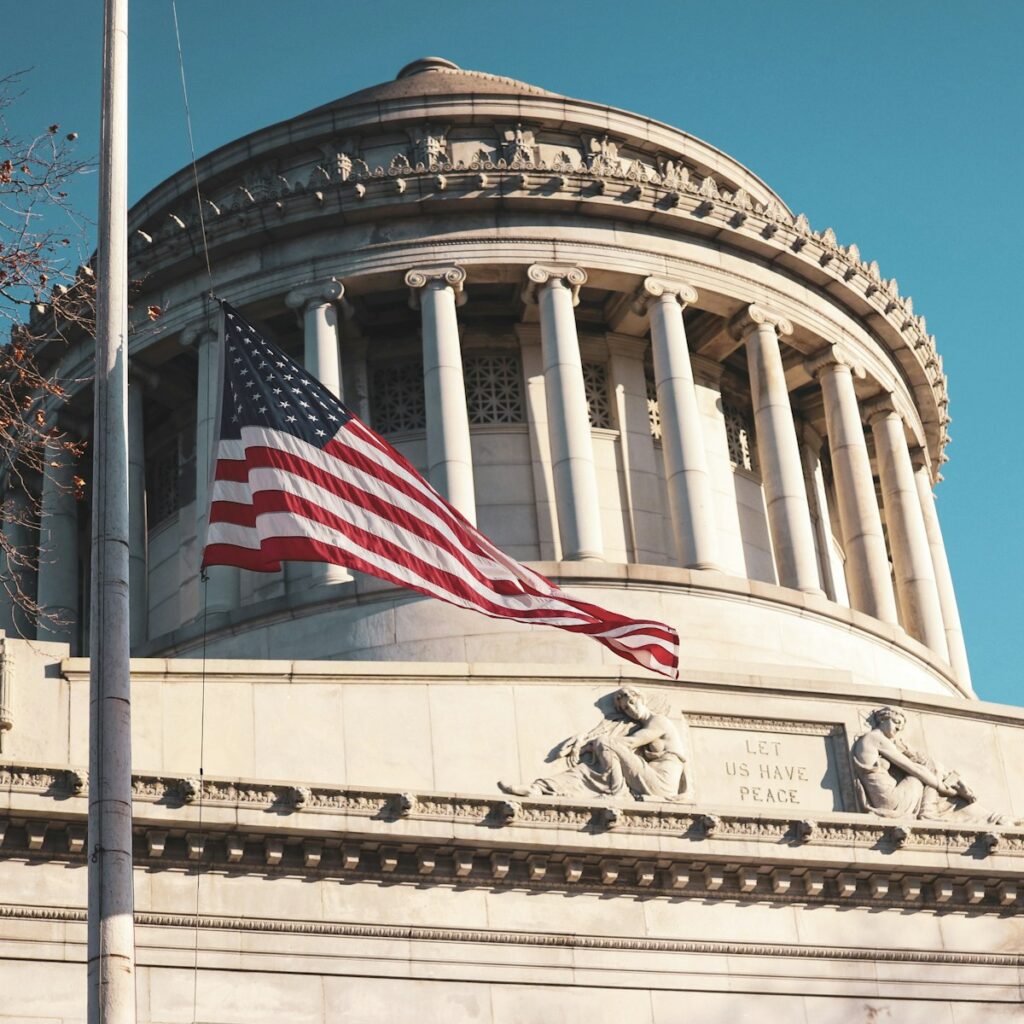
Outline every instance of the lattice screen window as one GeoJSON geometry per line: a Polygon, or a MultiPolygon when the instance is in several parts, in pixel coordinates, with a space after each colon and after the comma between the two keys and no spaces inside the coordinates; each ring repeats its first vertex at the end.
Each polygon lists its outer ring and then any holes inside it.
{"type": "Polygon", "coordinates": [[[155,441],[147,457],[146,464],[147,510],[148,528],[152,529],[179,511],[181,507],[194,499],[195,445],[194,427],[190,426],[169,436],[165,433],[163,438],[155,441]]]}
{"type": "Polygon", "coordinates": [[[660,441],[662,437],[662,431],[660,409],[658,401],[656,383],[653,376],[653,371],[649,368],[645,368],[645,374],[647,409],[651,435],[655,441],[660,441]]]}
{"type": "Polygon", "coordinates": [[[151,528],[176,512],[179,507],[178,479],[178,452],[176,443],[166,443],[162,448],[151,455],[148,466],[147,497],[147,509],[151,528]]]}
{"type": "Polygon", "coordinates": [[[735,406],[723,401],[723,408],[730,459],[734,465],[750,471],[756,471],[756,452],[752,425],[748,414],[735,406]]]}
{"type": "Polygon", "coordinates": [[[525,422],[522,380],[519,356],[515,354],[477,354],[471,353],[463,357],[463,364],[468,416],[471,425],[497,424],[519,424],[525,422]]]}
{"type": "Polygon", "coordinates": [[[582,366],[587,404],[591,428],[613,429],[613,421],[608,382],[607,365],[600,363],[585,362],[582,366]]]}
{"type": "Polygon", "coordinates": [[[426,426],[426,416],[422,361],[418,359],[372,367],[370,384],[372,417],[374,429],[382,434],[424,430],[426,426]]]}

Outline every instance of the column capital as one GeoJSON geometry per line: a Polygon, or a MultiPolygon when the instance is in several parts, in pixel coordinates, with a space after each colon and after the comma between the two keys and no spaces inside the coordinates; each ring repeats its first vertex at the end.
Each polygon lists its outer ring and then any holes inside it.
{"type": "Polygon", "coordinates": [[[822,373],[830,367],[847,370],[859,379],[863,379],[867,376],[864,368],[853,360],[835,343],[831,343],[805,360],[804,365],[807,372],[816,381],[822,373]]]}
{"type": "Polygon", "coordinates": [[[537,288],[557,282],[571,290],[573,305],[578,305],[580,289],[588,280],[587,272],[577,266],[533,264],[527,270],[527,282],[523,294],[526,301],[530,303],[536,302],[537,288]]]}
{"type": "Polygon", "coordinates": [[[925,448],[921,446],[913,446],[910,450],[910,454],[912,466],[916,470],[924,468],[928,471],[928,475],[930,482],[932,478],[931,465],[931,461],[925,448]]]}
{"type": "Polygon", "coordinates": [[[793,334],[793,324],[780,313],[756,304],[751,304],[733,316],[728,325],[728,331],[734,339],[741,342],[746,340],[747,336],[760,325],[770,325],[779,337],[793,334]]]}
{"type": "Polygon", "coordinates": [[[290,290],[285,297],[285,302],[288,307],[305,311],[309,306],[330,303],[341,302],[345,293],[344,285],[337,278],[332,277],[325,280],[300,285],[290,290]]]}
{"type": "Polygon", "coordinates": [[[862,404],[861,410],[864,422],[870,424],[877,418],[892,415],[900,416],[895,403],[895,395],[888,391],[884,391],[862,404]]]}
{"type": "Polygon", "coordinates": [[[647,312],[652,302],[661,299],[665,301],[676,301],[682,309],[697,300],[698,292],[691,286],[684,282],[650,276],[645,278],[634,297],[634,308],[638,314],[643,315],[647,312]]]}
{"type": "Polygon", "coordinates": [[[205,335],[216,339],[217,333],[216,321],[205,321],[201,320],[190,324],[183,329],[180,336],[180,345],[185,348],[199,347],[205,335]]]}
{"type": "Polygon", "coordinates": [[[428,287],[436,289],[450,287],[454,292],[457,305],[462,305],[466,300],[464,287],[467,276],[465,269],[458,264],[445,266],[422,268],[415,268],[407,272],[404,279],[406,285],[410,290],[410,306],[414,309],[419,308],[420,290],[428,287]]]}

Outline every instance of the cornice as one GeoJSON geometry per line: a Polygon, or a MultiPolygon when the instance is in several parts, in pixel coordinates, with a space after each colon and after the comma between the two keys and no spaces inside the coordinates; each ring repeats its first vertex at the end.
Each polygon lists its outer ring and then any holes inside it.
{"type": "MultiPolygon", "coordinates": [[[[936,823],[889,821],[869,815],[833,814],[801,819],[721,812],[679,804],[616,805],[313,785],[137,774],[133,778],[136,862],[152,869],[203,866],[206,870],[398,881],[493,885],[600,891],[629,895],[686,895],[707,898],[954,908],[1003,913],[1018,905],[1018,862],[1024,855],[1024,832],[945,827],[936,823]]],[[[0,789],[8,795],[6,817],[0,818],[0,856],[74,861],[85,858],[86,773],[81,769],[43,765],[0,765],[0,789]]]]}
{"type": "MultiPolygon", "coordinates": [[[[333,937],[488,945],[523,946],[621,952],[630,951],[713,955],[735,957],[818,959],[827,961],[874,962],[1017,968],[1024,965],[1024,956],[1016,953],[982,953],[954,950],[932,950],[827,946],[811,944],[674,939],[506,929],[445,927],[402,924],[367,924],[326,920],[293,920],[264,917],[134,911],[136,925],[146,927],[323,937],[333,937]]],[[[55,922],[69,924],[85,924],[86,914],[83,908],[66,906],[33,906],[0,902],[0,920],[55,922]]]]}
{"type": "MultiPolygon", "coordinates": [[[[542,161],[520,166],[499,159],[430,165],[354,168],[346,177],[290,182],[278,176],[259,194],[240,186],[234,199],[207,212],[206,223],[211,251],[248,229],[249,221],[261,233],[327,217],[348,221],[372,220],[391,207],[412,204],[416,212],[453,203],[561,203],[571,209],[584,201],[592,214],[603,207],[611,218],[666,222],[703,238],[711,237],[784,265],[849,307],[862,322],[885,328],[887,345],[907,350],[932,392],[939,410],[935,423],[936,455],[948,440],[943,414],[949,402],[941,358],[922,316],[915,314],[912,299],[901,297],[895,279],[883,279],[876,263],[862,260],[857,245],[840,246],[832,229],[813,231],[805,215],[793,216],[775,201],[759,202],[743,191],[726,189],[711,175],[681,178],[677,173],[595,163],[589,167],[550,166],[542,161]]],[[[183,208],[132,229],[133,276],[143,276],[198,253],[199,223],[192,199],[182,199],[183,208]]]]}

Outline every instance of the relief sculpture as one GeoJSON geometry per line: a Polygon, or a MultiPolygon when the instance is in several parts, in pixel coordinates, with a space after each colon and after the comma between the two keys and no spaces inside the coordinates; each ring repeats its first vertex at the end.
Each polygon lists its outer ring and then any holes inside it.
{"type": "Polygon", "coordinates": [[[557,751],[556,759],[564,759],[565,769],[550,776],[538,778],[528,784],[497,783],[503,792],[522,797],[553,796],[668,801],[680,799],[686,791],[686,751],[677,726],[668,716],[668,708],[659,700],[646,697],[632,687],[624,687],[611,695],[612,710],[595,728],[567,740],[557,751]]]}
{"type": "Polygon", "coordinates": [[[909,746],[901,736],[906,724],[906,716],[900,709],[887,706],[876,709],[868,718],[871,730],[856,739],[852,747],[853,763],[859,793],[866,810],[884,818],[910,818],[961,823],[967,825],[1013,825],[1013,817],[990,811],[978,804],[976,795],[957,771],[947,768],[909,746]]]}

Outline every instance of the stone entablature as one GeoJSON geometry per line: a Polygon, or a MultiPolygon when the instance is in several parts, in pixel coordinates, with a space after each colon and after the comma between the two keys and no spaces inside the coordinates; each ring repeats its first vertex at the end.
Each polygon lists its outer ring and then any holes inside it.
{"type": "MultiPolygon", "coordinates": [[[[338,1018],[311,1012],[308,995],[351,983],[363,994],[429,977],[426,993],[463,994],[516,979],[516,1008],[500,1024],[523,1019],[522,1002],[543,974],[543,1009],[525,1019],[545,1020],[556,998],[568,1018],[586,1001],[671,992],[688,1006],[744,976],[744,998],[765,1002],[814,987],[819,1008],[842,1014],[856,1000],[902,1013],[916,985],[927,984],[931,1009],[950,1001],[988,1014],[1018,1001],[1024,832],[1019,823],[968,820],[959,811],[984,804],[1013,816],[1022,813],[1021,710],[942,696],[852,686],[844,674],[781,666],[745,676],[724,661],[677,684],[644,681],[613,667],[152,659],[133,661],[135,916],[142,991],[153,1008],[142,1020],[172,1020],[186,972],[198,968],[198,1020],[234,1019],[218,1002],[245,971],[245,993],[274,992],[317,1024],[338,1018]],[[683,759],[687,784],[679,799],[637,799],[633,791],[559,799],[501,793],[497,779],[555,773],[571,762],[553,756],[572,737],[603,741],[610,765],[630,744],[670,744],[683,759]],[[898,761],[878,730],[907,757],[924,788],[944,788],[962,805],[950,816],[893,773],[900,814],[858,804],[856,782],[878,755],[898,761]]],[[[9,987],[0,1019],[31,1019],[25,996],[51,1013],[79,1003],[81,984],[68,978],[84,961],[87,776],[84,767],[88,661],[63,658],[62,645],[5,641],[10,723],[0,767],[0,966],[20,979],[32,962],[36,988],[9,987]]]]}
{"type": "MultiPolygon", "coordinates": [[[[635,222],[727,245],[755,259],[776,262],[871,324],[913,379],[929,430],[933,459],[938,459],[946,436],[948,397],[940,358],[925,323],[892,279],[883,278],[876,262],[863,260],[857,245],[840,245],[832,228],[816,231],[746,168],[700,140],[637,115],[555,95],[511,80],[429,61],[389,82],[231,143],[199,161],[204,221],[213,251],[226,253],[254,230],[283,239],[297,231],[314,232],[319,222],[352,224],[401,215],[403,206],[418,216],[427,211],[444,216],[501,208],[566,212],[586,203],[588,215],[635,222]]],[[[181,171],[148,195],[132,210],[130,235],[139,276],[161,271],[195,254],[199,227],[192,171],[181,171]]]]}
{"type": "MultiPolygon", "coordinates": [[[[183,869],[325,879],[501,886],[539,890],[614,891],[619,895],[693,898],[996,913],[1020,913],[1024,831],[871,821],[862,815],[826,814],[812,818],[735,814],[712,807],[644,804],[626,808],[556,799],[510,799],[470,795],[267,783],[259,780],[139,775],[133,781],[136,864],[151,871],[183,869]]],[[[86,860],[84,769],[0,763],[0,782],[7,797],[0,813],[0,857],[80,863],[86,860]]]]}
{"type": "MultiPolygon", "coordinates": [[[[569,208],[584,200],[591,214],[603,208],[611,219],[638,220],[701,237],[715,236],[756,259],[773,258],[833,297],[859,318],[869,318],[889,347],[910,359],[922,381],[931,389],[935,409],[921,408],[926,422],[935,426],[934,446],[937,458],[948,438],[948,391],[941,359],[923,317],[915,313],[911,299],[900,296],[896,280],[882,278],[877,262],[864,262],[856,246],[840,247],[831,228],[815,233],[803,215],[794,218],[779,203],[754,203],[746,193],[722,192],[710,178],[678,187],[659,179],[656,171],[641,186],[624,171],[609,173],[606,169],[550,167],[539,165],[528,172],[478,161],[471,167],[441,165],[439,170],[391,168],[324,181],[313,189],[306,183],[275,180],[257,195],[242,184],[234,187],[237,197],[203,212],[211,250],[249,235],[251,214],[258,215],[258,231],[291,233],[301,224],[314,231],[319,220],[343,213],[349,223],[388,215],[392,206],[429,207],[438,214],[446,212],[443,205],[461,199],[460,211],[471,212],[474,200],[489,204],[499,197],[505,205],[541,202],[569,208]]],[[[133,228],[132,254],[140,276],[192,255],[198,238],[199,220],[192,201],[188,209],[133,228]]]]}

